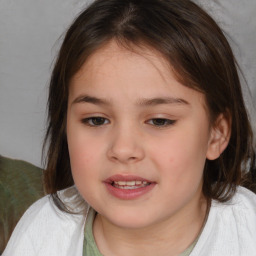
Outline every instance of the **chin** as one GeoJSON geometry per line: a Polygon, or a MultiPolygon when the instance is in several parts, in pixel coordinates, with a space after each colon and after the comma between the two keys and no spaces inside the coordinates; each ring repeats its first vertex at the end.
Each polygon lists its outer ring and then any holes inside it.
{"type": "Polygon", "coordinates": [[[106,215],[102,215],[107,221],[111,223],[111,224],[124,229],[142,229],[152,225],[154,223],[154,219],[148,215],[145,216],[145,210],[142,212],[137,211],[133,210],[132,212],[127,211],[117,212],[113,213],[108,216],[106,215]]]}

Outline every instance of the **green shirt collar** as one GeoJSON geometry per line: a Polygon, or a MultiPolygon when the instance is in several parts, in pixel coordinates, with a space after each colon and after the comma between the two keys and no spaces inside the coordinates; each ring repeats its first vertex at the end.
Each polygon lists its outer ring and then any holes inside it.
{"type": "MultiPolygon", "coordinates": [[[[90,208],[88,212],[88,213],[85,226],[85,232],[83,250],[83,256],[103,256],[98,249],[93,234],[93,223],[96,213],[93,208],[90,208]]],[[[188,248],[182,253],[178,256],[189,256],[197,242],[198,238],[189,246],[191,247],[188,248]]]]}

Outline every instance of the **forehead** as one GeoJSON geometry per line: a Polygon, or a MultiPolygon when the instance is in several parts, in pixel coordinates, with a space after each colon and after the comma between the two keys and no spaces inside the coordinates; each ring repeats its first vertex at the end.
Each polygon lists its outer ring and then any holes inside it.
{"type": "Polygon", "coordinates": [[[115,41],[112,41],[95,52],[89,57],[78,72],[73,77],[70,84],[69,96],[73,98],[80,92],[81,93],[86,92],[87,93],[100,95],[100,97],[113,97],[118,95],[118,91],[122,91],[125,90],[127,95],[133,100],[136,96],[141,97],[143,93],[144,98],[162,97],[167,93],[168,93],[173,97],[179,98],[186,97],[193,99],[192,95],[197,94],[196,100],[200,99],[200,101],[204,103],[204,96],[200,93],[181,84],[176,78],[174,70],[169,62],[157,51],[149,47],[142,47],[126,48],[117,44],[115,41]],[[115,92],[113,96],[113,91],[115,92]]]}
{"type": "Polygon", "coordinates": [[[110,76],[112,72],[121,68],[126,68],[127,74],[128,75],[133,73],[137,70],[135,64],[140,63],[140,67],[141,71],[150,66],[162,76],[169,76],[172,71],[172,67],[168,61],[156,50],[150,47],[143,45],[122,45],[114,40],[112,40],[101,47],[89,56],[81,68],[73,77],[72,81],[77,79],[86,72],[89,74],[95,75],[95,73],[99,73],[108,72],[108,76],[110,76]],[[120,62],[122,62],[122,66],[119,66],[120,62]],[[111,64],[112,68],[108,69],[111,64]]]}

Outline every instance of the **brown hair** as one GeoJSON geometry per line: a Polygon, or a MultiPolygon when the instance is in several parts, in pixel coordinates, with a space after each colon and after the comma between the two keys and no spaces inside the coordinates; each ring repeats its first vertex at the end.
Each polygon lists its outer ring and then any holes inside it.
{"type": "Polygon", "coordinates": [[[67,32],[57,58],[52,74],[49,91],[48,108],[48,127],[45,142],[49,142],[47,167],[44,176],[46,192],[56,196],[56,191],[72,186],[74,182],[72,177],[66,136],[65,132],[69,83],[71,79],[91,54],[108,42],[113,39],[123,46],[131,49],[135,46],[147,46],[153,48],[162,54],[169,62],[175,71],[177,77],[184,85],[200,91],[204,93],[209,111],[212,125],[220,112],[231,120],[231,135],[229,145],[219,158],[213,161],[206,160],[204,175],[203,192],[206,197],[223,201],[230,199],[234,193],[237,185],[252,186],[252,174],[248,171],[253,165],[252,131],[245,108],[235,61],[231,48],[221,30],[215,22],[208,14],[195,4],[188,0],[96,0],[78,16],[67,32]]]}

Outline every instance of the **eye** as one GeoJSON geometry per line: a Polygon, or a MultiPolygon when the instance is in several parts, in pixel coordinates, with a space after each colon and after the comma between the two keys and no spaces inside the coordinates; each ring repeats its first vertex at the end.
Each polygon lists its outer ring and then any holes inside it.
{"type": "Polygon", "coordinates": [[[107,119],[103,117],[88,117],[90,118],[86,118],[82,120],[82,124],[83,123],[89,126],[100,126],[105,125],[111,122],[107,119]]]}
{"type": "Polygon", "coordinates": [[[164,127],[172,125],[176,122],[176,120],[172,120],[163,118],[153,118],[155,119],[151,119],[148,121],[146,122],[154,126],[160,127],[164,127]]]}

